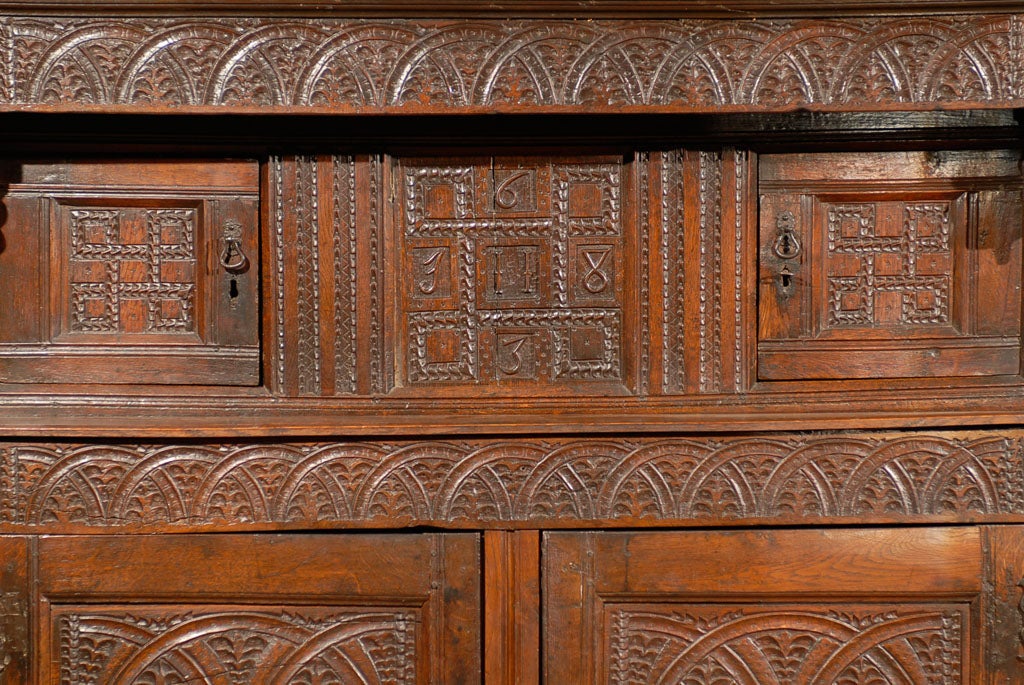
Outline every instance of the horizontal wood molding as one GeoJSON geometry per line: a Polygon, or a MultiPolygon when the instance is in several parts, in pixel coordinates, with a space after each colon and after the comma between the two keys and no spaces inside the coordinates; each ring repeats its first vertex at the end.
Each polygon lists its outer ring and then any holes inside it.
{"type": "Polygon", "coordinates": [[[598,523],[614,526],[954,522],[1024,520],[1024,430],[996,432],[863,433],[775,434],[717,437],[450,440],[374,442],[206,444],[61,444],[25,442],[0,444],[0,532],[99,532],[114,528],[152,531],[374,527],[423,524],[456,527],[572,526],[598,523]]]}
{"type": "Polygon", "coordinates": [[[347,17],[474,16],[520,17],[541,16],[589,17],[602,16],[627,17],[685,17],[787,16],[800,15],[828,17],[854,13],[888,15],[922,14],[940,12],[994,12],[1019,9],[1019,3],[1014,0],[916,0],[897,4],[889,0],[776,0],[729,0],[725,2],[708,3],[701,0],[521,0],[511,3],[494,0],[434,0],[412,4],[404,0],[235,0],[221,2],[206,0],[105,0],[98,2],[86,0],[7,0],[0,3],[0,10],[13,13],[58,13],[93,14],[108,13],[145,14],[181,13],[222,15],[228,13],[250,15],[331,15],[347,17]]]}
{"type": "Polygon", "coordinates": [[[591,113],[753,111],[876,111],[951,108],[1013,107],[1023,105],[1024,19],[1019,15],[965,14],[892,18],[631,20],[487,19],[464,20],[288,18],[76,18],[5,16],[0,23],[0,109],[54,111],[204,112],[208,111],[358,113],[586,112],[591,113]]]}

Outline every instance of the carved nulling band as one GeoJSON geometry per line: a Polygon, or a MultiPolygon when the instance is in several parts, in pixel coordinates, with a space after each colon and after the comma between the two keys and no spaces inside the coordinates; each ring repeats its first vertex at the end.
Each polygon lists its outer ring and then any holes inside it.
{"type": "Polygon", "coordinates": [[[989,435],[947,433],[923,435],[889,434],[636,439],[377,442],[231,445],[60,445],[25,443],[0,445],[0,528],[61,530],[63,525],[171,527],[181,525],[226,527],[240,523],[354,525],[364,522],[525,522],[619,520],[642,521],[731,521],[754,518],[798,522],[854,516],[865,522],[940,515],[944,521],[988,515],[1024,514],[1024,433],[989,435]]]}
{"type": "Polygon", "coordinates": [[[0,103],[68,106],[126,104],[166,108],[185,106],[317,108],[336,111],[367,111],[409,107],[427,110],[497,106],[583,108],[591,111],[643,105],[687,112],[732,104],[772,110],[807,105],[836,108],[938,103],[1010,104],[1021,101],[1021,23],[1016,16],[976,16],[890,19],[854,18],[845,20],[621,21],[482,20],[462,21],[286,19],[77,19],[8,17],[0,21],[0,103]]]}

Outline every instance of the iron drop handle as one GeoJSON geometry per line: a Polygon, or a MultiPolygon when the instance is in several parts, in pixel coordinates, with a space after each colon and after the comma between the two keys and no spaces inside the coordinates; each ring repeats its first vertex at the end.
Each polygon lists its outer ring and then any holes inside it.
{"type": "Polygon", "coordinates": [[[237,274],[245,272],[249,266],[249,260],[243,249],[242,242],[242,227],[240,223],[234,220],[230,220],[225,223],[221,236],[222,247],[219,260],[221,265],[228,273],[237,274]]]}

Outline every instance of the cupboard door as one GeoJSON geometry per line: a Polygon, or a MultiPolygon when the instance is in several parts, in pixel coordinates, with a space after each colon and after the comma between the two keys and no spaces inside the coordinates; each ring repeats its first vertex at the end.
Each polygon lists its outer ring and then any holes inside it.
{"type": "Polygon", "coordinates": [[[6,213],[0,257],[0,290],[19,294],[0,302],[0,383],[257,385],[259,381],[259,325],[258,164],[252,161],[81,160],[70,162],[9,163],[0,173],[6,213]]]}
{"type": "Polygon", "coordinates": [[[724,683],[796,685],[844,683],[912,684],[981,682],[979,650],[982,578],[982,547],[977,529],[931,528],[895,530],[793,530],[762,532],[656,532],[548,533],[543,552],[545,679],[552,683],[724,683]]]}
{"type": "Polygon", "coordinates": [[[760,259],[758,379],[771,381],[894,378],[1018,377],[1021,365],[1021,183],[1018,151],[831,153],[765,155],[760,158],[760,259]]]}
{"type": "Polygon", "coordinates": [[[124,536],[50,537],[39,540],[38,665],[40,683],[295,683],[475,683],[480,681],[479,540],[473,534],[371,535],[259,535],[130,537],[124,536]]]}

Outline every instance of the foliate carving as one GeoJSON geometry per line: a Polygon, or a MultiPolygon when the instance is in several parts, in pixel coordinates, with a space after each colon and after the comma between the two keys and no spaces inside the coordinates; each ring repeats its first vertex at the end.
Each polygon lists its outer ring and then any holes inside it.
{"type": "Polygon", "coordinates": [[[822,683],[895,685],[910,682],[954,685],[963,682],[965,608],[952,605],[893,607],[836,604],[826,608],[799,606],[758,607],[662,605],[615,608],[610,619],[609,652],[610,683],[636,685],[655,682],[690,683],[733,682],[784,683],[822,683]]]}
{"type": "Polygon", "coordinates": [[[214,446],[50,445],[12,442],[3,447],[5,469],[16,477],[5,489],[0,513],[6,530],[41,527],[59,531],[65,526],[148,526],[205,525],[219,527],[248,523],[351,524],[384,520],[432,522],[474,521],[629,520],[667,521],[760,519],[819,521],[841,516],[873,521],[939,516],[944,520],[1024,513],[1024,434],[1003,435],[939,434],[814,435],[719,438],[463,441],[318,443],[214,446]]]}
{"type": "Polygon", "coordinates": [[[402,167],[403,211],[399,261],[412,277],[404,284],[403,337],[406,342],[406,379],[410,384],[524,381],[543,385],[568,380],[621,380],[621,358],[624,239],[621,220],[621,164],[600,162],[537,162],[532,167],[508,164],[402,167]]]}
{"type": "Polygon", "coordinates": [[[828,312],[826,328],[873,327],[877,325],[948,325],[950,321],[953,257],[950,240],[952,207],[950,201],[933,200],[917,202],[888,202],[824,205],[827,219],[827,254],[828,312]]]}
{"type": "Polygon", "coordinates": [[[304,684],[352,682],[397,685],[416,682],[416,628],[419,618],[415,611],[392,611],[358,612],[302,606],[269,609],[261,607],[195,607],[186,612],[176,605],[174,612],[145,606],[89,608],[58,605],[53,612],[59,635],[58,656],[61,683],[90,685],[115,682],[136,684],[205,682],[222,683],[274,682],[304,684]]]}
{"type": "Polygon", "coordinates": [[[196,208],[163,209],[122,207],[103,208],[63,206],[62,211],[67,225],[68,243],[65,259],[68,282],[67,329],[69,333],[120,333],[125,334],[194,333],[196,298],[196,208]]]}
{"type": "Polygon", "coordinates": [[[277,106],[361,111],[408,108],[431,110],[493,106],[563,106],[598,111],[639,104],[690,112],[728,104],[770,109],[802,107],[889,106],[895,103],[985,103],[1010,105],[1021,96],[1019,53],[1021,24],[1016,16],[970,16],[966,17],[854,18],[841,20],[621,21],[489,20],[457,21],[392,20],[384,22],[325,19],[94,19],[10,17],[2,25],[0,96],[9,104],[200,106],[236,107],[277,106]]]}

